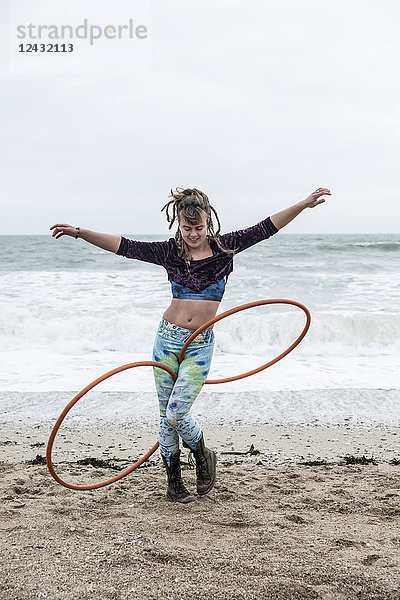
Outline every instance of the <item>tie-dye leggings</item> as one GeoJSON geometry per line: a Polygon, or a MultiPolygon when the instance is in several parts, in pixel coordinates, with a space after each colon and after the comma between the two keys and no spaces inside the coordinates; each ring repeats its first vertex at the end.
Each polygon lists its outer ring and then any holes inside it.
{"type": "Polygon", "coordinates": [[[199,394],[209,372],[214,346],[214,333],[212,329],[201,332],[190,344],[180,365],[178,361],[179,354],[185,342],[194,331],[180,327],[163,319],[159,325],[153,348],[153,360],[164,364],[169,367],[178,375],[175,382],[167,372],[159,368],[153,367],[154,378],[159,401],[160,416],[159,433],[160,451],[169,464],[171,456],[179,450],[179,436],[194,450],[202,435],[200,427],[196,420],[190,413],[194,401],[199,394]]]}

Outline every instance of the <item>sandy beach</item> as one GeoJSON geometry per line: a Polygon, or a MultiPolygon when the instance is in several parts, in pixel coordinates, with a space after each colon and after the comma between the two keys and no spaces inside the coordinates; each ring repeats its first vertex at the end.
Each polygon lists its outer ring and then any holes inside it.
{"type": "MultiPolygon", "coordinates": [[[[165,495],[165,478],[158,452],[141,468],[111,486],[92,491],[76,492],[55,483],[44,464],[32,464],[38,455],[44,457],[51,424],[28,425],[21,423],[1,425],[0,457],[2,509],[0,598],[21,600],[106,598],[111,599],[267,599],[392,600],[400,598],[400,477],[400,428],[385,426],[368,427],[311,425],[295,426],[207,426],[207,441],[218,453],[218,480],[211,493],[186,506],[167,502],[165,495]],[[252,443],[258,453],[246,454],[252,443]]],[[[115,475],[118,469],[129,465],[157,439],[151,428],[100,422],[61,429],[54,448],[54,461],[60,475],[69,482],[90,483],[115,475]],[[107,460],[115,469],[79,465],[77,461],[86,457],[107,460]]],[[[195,472],[185,469],[184,478],[190,490],[195,488],[195,472]]]]}

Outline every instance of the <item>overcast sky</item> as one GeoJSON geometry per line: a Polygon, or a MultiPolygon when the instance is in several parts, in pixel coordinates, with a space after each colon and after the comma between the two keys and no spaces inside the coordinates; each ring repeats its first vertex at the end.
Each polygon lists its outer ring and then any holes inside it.
{"type": "Polygon", "coordinates": [[[305,211],[284,230],[288,233],[395,233],[400,232],[399,179],[400,122],[400,3],[396,0],[148,0],[148,4],[131,0],[90,0],[30,1],[30,5],[44,11],[39,17],[27,9],[27,21],[82,23],[84,18],[104,24],[122,22],[128,18],[147,20],[148,39],[140,41],[107,40],[76,51],[70,61],[64,55],[52,73],[47,64],[57,65],[55,56],[25,56],[23,68],[18,67],[17,44],[13,8],[29,6],[22,0],[1,1],[1,158],[2,204],[0,234],[47,234],[50,226],[58,221],[108,233],[169,234],[161,209],[172,186],[196,187],[206,192],[221,218],[223,232],[248,226],[307,196],[317,187],[328,187],[333,193],[324,205],[305,211]]]}

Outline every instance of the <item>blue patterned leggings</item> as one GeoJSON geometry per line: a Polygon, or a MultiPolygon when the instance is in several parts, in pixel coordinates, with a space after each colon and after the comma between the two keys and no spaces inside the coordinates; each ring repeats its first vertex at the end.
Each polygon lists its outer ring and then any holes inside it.
{"type": "Polygon", "coordinates": [[[164,364],[169,367],[178,375],[175,382],[167,372],[157,367],[153,367],[154,378],[159,401],[160,416],[159,433],[160,451],[169,464],[171,456],[179,450],[179,436],[194,450],[202,435],[200,427],[196,420],[190,413],[194,401],[199,394],[209,372],[214,348],[214,330],[205,330],[194,339],[187,349],[181,363],[178,362],[179,353],[185,342],[194,331],[180,327],[162,319],[159,325],[153,348],[153,360],[164,364]]]}

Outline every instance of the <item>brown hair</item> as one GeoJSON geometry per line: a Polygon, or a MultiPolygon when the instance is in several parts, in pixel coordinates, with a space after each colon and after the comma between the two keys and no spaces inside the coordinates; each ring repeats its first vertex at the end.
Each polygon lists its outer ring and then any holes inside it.
{"type": "MultiPolygon", "coordinates": [[[[226,249],[222,247],[217,237],[220,231],[220,223],[218,215],[214,208],[210,204],[209,200],[206,194],[197,189],[185,189],[177,187],[174,193],[171,188],[170,201],[165,204],[161,210],[166,209],[166,215],[170,230],[177,218],[178,222],[183,218],[192,225],[197,225],[207,218],[207,237],[208,241],[213,240],[222,252],[234,254],[235,250],[226,249]],[[212,211],[216,218],[218,226],[217,232],[214,230],[214,226],[211,215],[212,211]],[[172,204],[172,218],[169,214],[169,208],[172,204]]],[[[183,258],[188,266],[192,257],[188,246],[184,240],[178,227],[175,237],[179,256],[183,258]]]]}

